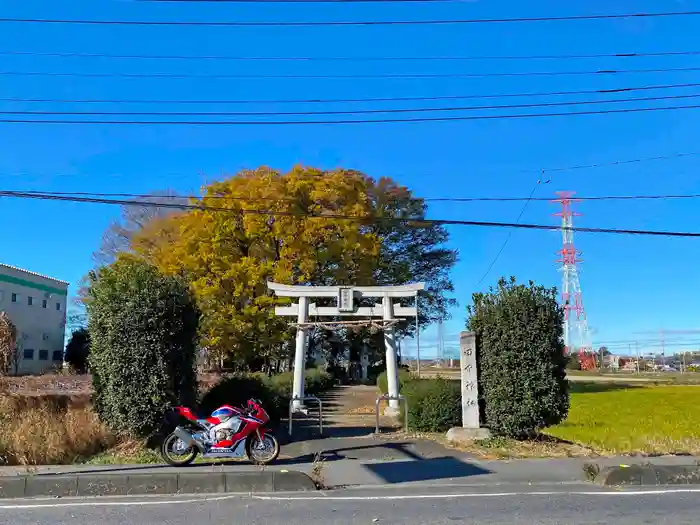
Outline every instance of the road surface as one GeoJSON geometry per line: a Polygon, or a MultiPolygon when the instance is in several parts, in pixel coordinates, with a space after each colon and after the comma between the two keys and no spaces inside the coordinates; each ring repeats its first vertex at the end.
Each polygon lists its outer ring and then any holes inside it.
{"type": "Polygon", "coordinates": [[[370,491],[359,489],[302,495],[179,497],[54,500],[8,500],[0,502],[0,523],[18,525],[122,525],[127,524],[160,525],[223,524],[270,525],[411,524],[529,525],[544,524],[589,525],[696,524],[700,505],[700,488],[681,491],[667,491],[660,489],[629,491],[606,491],[589,485],[538,487],[529,490],[521,484],[469,492],[452,492],[440,487],[421,490],[391,489],[370,491]]]}

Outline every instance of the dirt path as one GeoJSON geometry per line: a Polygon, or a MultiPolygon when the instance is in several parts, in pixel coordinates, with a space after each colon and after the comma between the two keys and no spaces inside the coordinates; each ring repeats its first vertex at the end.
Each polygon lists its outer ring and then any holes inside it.
{"type": "MultiPolygon", "coordinates": [[[[324,404],[324,424],[329,428],[365,428],[369,431],[374,429],[376,424],[375,405],[378,393],[377,386],[355,385],[337,387],[325,393],[321,397],[324,404]]],[[[395,422],[390,418],[380,417],[380,426],[385,427],[393,427],[395,422]]],[[[386,405],[383,401],[380,405],[380,415],[386,405]]]]}

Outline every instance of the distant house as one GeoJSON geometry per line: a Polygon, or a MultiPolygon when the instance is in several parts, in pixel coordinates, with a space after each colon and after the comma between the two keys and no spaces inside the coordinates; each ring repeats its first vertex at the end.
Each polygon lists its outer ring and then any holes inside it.
{"type": "Polygon", "coordinates": [[[36,273],[0,263],[0,311],[5,311],[17,329],[17,345],[18,357],[16,369],[10,372],[22,374],[40,374],[63,362],[63,354],[66,320],[67,292],[69,283],[36,273]]]}

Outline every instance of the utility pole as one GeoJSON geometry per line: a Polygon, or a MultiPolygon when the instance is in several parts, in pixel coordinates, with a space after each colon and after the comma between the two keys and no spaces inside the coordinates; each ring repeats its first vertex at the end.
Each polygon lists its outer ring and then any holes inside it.
{"type": "Polygon", "coordinates": [[[640,371],[640,358],[638,342],[636,341],[635,340],[636,360],[636,367],[637,375],[639,375],[640,371]]]}

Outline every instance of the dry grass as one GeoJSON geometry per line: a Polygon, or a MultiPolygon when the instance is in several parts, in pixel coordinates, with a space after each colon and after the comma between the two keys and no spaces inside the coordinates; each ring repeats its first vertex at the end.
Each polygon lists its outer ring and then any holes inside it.
{"type": "MultiPolygon", "coordinates": [[[[94,463],[151,463],[157,460],[156,455],[139,442],[121,442],[102,425],[89,405],[92,391],[91,375],[66,375],[58,373],[39,376],[0,377],[0,465],[35,465],[68,464],[87,461],[94,463]]],[[[199,378],[201,388],[207,389],[221,378],[219,374],[201,374],[199,378]]]]}
{"type": "Polygon", "coordinates": [[[87,404],[85,397],[55,396],[23,396],[10,394],[0,396],[0,463],[10,465],[68,464],[87,459],[116,444],[116,439],[98,420],[87,404]]]}

